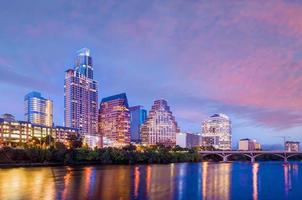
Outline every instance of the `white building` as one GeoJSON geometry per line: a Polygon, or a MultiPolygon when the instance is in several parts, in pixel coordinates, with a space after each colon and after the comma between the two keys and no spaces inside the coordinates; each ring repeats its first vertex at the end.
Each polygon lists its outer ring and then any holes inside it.
{"type": "Polygon", "coordinates": [[[241,139],[239,142],[238,146],[238,150],[243,151],[248,151],[261,150],[261,145],[259,143],[258,144],[256,140],[252,140],[247,138],[245,139],[241,139]]]}
{"type": "Polygon", "coordinates": [[[215,148],[223,150],[230,150],[231,148],[232,142],[231,121],[227,115],[221,113],[219,114],[215,114],[206,120],[202,122],[202,145],[205,146],[212,146],[215,148]]]}
{"type": "Polygon", "coordinates": [[[202,139],[201,134],[187,133],[181,132],[176,134],[176,145],[177,145],[183,148],[190,148],[194,147],[201,146],[201,143],[202,139]]]}
{"type": "Polygon", "coordinates": [[[84,137],[84,144],[85,144],[90,148],[92,149],[97,148],[101,148],[102,146],[102,137],[98,134],[85,134],[84,137]]]}
{"type": "Polygon", "coordinates": [[[155,100],[146,120],[142,126],[141,127],[141,134],[142,144],[145,145],[151,145],[162,144],[166,146],[172,146],[176,145],[176,134],[179,133],[179,129],[176,121],[168,105],[167,101],[163,99],[155,100]]]}

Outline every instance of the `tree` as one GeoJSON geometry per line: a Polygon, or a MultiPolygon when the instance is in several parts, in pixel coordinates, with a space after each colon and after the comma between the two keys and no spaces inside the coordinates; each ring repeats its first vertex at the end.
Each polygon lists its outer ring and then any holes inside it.
{"type": "Polygon", "coordinates": [[[75,134],[71,134],[68,138],[68,146],[71,148],[79,148],[81,147],[83,143],[82,141],[82,137],[78,136],[80,135],[75,134]]]}
{"type": "Polygon", "coordinates": [[[49,146],[53,145],[55,140],[54,139],[51,135],[47,135],[47,136],[41,139],[41,142],[47,146],[49,146]]]}

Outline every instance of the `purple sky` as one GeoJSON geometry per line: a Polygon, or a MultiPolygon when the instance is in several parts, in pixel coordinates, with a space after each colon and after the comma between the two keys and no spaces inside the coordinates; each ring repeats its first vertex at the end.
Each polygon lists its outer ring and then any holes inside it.
{"type": "Polygon", "coordinates": [[[142,104],[149,110],[154,99],[166,98],[182,130],[200,132],[201,121],[213,113],[222,112],[230,116],[233,122],[233,137],[234,141],[244,137],[254,138],[268,144],[281,143],[282,139],[278,136],[290,136],[292,140],[302,140],[302,4],[297,1],[192,1],[175,0],[167,1],[70,1],[13,1],[1,2],[0,14],[0,113],[13,113],[19,119],[23,119],[23,98],[26,93],[35,90],[41,92],[43,96],[53,98],[55,123],[59,125],[63,124],[63,93],[64,71],[73,65],[75,52],[82,47],[90,48],[93,56],[95,79],[99,81],[99,98],[126,91],[130,105],[142,104]]]}

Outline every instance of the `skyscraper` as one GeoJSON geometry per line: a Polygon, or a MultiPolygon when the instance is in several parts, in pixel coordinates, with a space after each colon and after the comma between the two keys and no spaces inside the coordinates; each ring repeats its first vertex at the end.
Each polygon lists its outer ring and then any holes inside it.
{"type": "Polygon", "coordinates": [[[24,100],[25,120],[32,123],[42,125],[48,126],[52,126],[53,124],[53,104],[52,100],[48,99],[45,98],[41,96],[41,93],[37,92],[31,92],[26,95],[25,96],[24,100]]]}
{"type": "Polygon", "coordinates": [[[123,94],[119,94],[109,97],[103,98],[100,104],[99,117],[99,132],[103,138],[103,142],[104,146],[122,146],[130,144],[130,114],[127,97],[125,93],[121,93],[123,94]]]}
{"type": "Polygon", "coordinates": [[[179,129],[176,121],[174,117],[171,112],[166,100],[160,99],[162,100],[158,100],[154,101],[154,105],[153,105],[145,122],[142,126],[141,129],[141,136],[142,142],[144,145],[148,145],[163,144],[167,146],[172,146],[176,144],[176,135],[179,131],[179,129]]]}
{"type": "Polygon", "coordinates": [[[147,115],[147,111],[141,106],[132,106],[134,107],[130,107],[131,124],[130,129],[131,137],[131,141],[136,142],[140,142],[141,138],[141,133],[140,129],[142,124],[145,122],[147,115]]]}
{"type": "Polygon", "coordinates": [[[64,108],[65,126],[75,128],[79,130],[82,135],[89,135],[97,133],[98,109],[98,85],[97,81],[93,80],[93,68],[92,59],[90,55],[90,49],[84,48],[77,52],[74,69],[68,69],[65,74],[64,95],[64,108]]]}
{"type": "Polygon", "coordinates": [[[219,149],[224,150],[230,150],[231,148],[232,140],[231,125],[231,121],[227,115],[221,113],[219,114],[215,114],[213,115],[208,119],[202,122],[202,144],[205,146],[212,146],[219,149]]]}

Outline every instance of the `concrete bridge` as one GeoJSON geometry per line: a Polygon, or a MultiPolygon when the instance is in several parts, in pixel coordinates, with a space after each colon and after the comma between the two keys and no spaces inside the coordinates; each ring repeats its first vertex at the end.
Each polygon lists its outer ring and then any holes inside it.
{"type": "Polygon", "coordinates": [[[239,155],[244,156],[250,158],[251,163],[252,162],[255,162],[255,160],[258,156],[265,155],[274,155],[279,157],[283,159],[285,163],[286,162],[287,162],[289,158],[294,156],[301,155],[302,155],[302,152],[295,152],[277,151],[200,151],[199,153],[201,154],[202,158],[208,155],[217,155],[221,157],[223,161],[223,162],[227,162],[229,157],[235,155],[239,155]]]}

